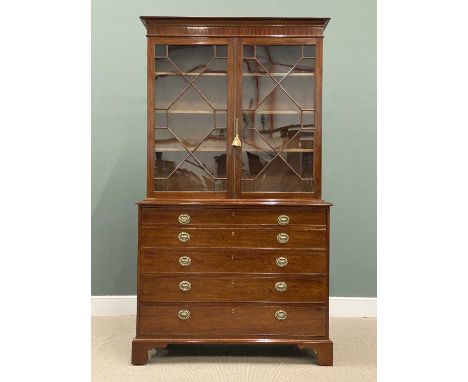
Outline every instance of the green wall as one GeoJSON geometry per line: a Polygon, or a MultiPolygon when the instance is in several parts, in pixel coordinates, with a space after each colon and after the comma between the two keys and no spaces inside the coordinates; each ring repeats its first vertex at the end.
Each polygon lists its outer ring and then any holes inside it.
{"type": "Polygon", "coordinates": [[[202,1],[92,0],[92,295],[132,295],[136,293],[136,247],[137,209],[134,203],[145,197],[146,155],[146,45],[145,30],[138,17],[142,15],[213,16],[245,16],[332,17],[325,33],[324,53],[323,134],[323,198],[334,203],[332,210],[331,251],[331,284],[330,291],[332,296],[376,296],[376,0],[306,0],[298,1],[206,0],[202,1]]]}

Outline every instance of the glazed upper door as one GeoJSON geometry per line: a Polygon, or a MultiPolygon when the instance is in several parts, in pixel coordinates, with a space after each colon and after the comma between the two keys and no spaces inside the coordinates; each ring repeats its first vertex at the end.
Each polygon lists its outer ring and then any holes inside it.
{"type": "Polygon", "coordinates": [[[244,38],[238,50],[237,69],[239,75],[237,111],[242,145],[236,156],[237,176],[240,180],[238,187],[241,197],[313,197],[320,196],[320,110],[321,67],[318,63],[318,56],[321,45],[317,47],[315,39],[266,39],[244,38]]]}
{"type": "Polygon", "coordinates": [[[230,144],[233,107],[229,107],[231,87],[228,73],[232,58],[230,39],[210,38],[197,39],[191,38],[148,38],[148,97],[149,101],[148,128],[148,173],[154,175],[148,177],[148,196],[203,197],[226,197],[230,187],[228,171],[230,164],[230,144]]]}

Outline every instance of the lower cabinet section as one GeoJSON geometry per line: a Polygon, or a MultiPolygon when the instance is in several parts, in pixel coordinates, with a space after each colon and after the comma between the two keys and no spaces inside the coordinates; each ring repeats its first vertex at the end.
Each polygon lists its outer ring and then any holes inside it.
{"type": "Polygon", "coordinates": [[[219,306],[196,304],[166,305],[150,305],[142,304],[139,308],[139,330],[140,336],[166,337],[179,336],[195,337],[238,336],[246,335],[253,336],[262,336],[266,335],[281,336],[314,336],[321,337],[326,335],[327,311],[325,307],[317,306],[264,305],[225,305],[219,306]]]}
{"type": "Polygon", "coordinates": [[[284,205],[266,206],[248,201],[248,207],[226,206],[222,203],[207,202],[207,206],[181,206],[164,201],[139,206],[138,269],[138,303],[136,336],[132,344],[132,364],[139,365],[148,363],[148,350],[163,348],[173,343],[226,344],[289,344],[314,351],[318,365],[331,365],[333,361],[333,345],[329,338],[328,318],[329,246],[329,207],[321,205],[284,205]]]}

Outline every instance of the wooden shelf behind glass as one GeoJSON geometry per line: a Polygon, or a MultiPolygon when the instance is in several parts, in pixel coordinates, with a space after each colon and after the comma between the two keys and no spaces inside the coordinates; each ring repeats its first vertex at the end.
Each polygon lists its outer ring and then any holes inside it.
{"type": "MultiPolygon", "coordinates": [[[[279,152],[292,153],[299,153],[314,152],[314,149],[302,148],[293,148],[289,149],[284,149],[279,152]]],[[[198,149],[189,153],[206,152],[213,152],[226,153],[227,149],[218,149],[202,148],[198,148],[198,149]]],[[[182,150],[178,148],[166,148],[162,149],[158,148],[155,152],[186,152],[188,156],[189,152],[189,151],[186,150],[182,150]]],[[[244,150],[246,151],[253,152],[265,152],[265,150],[263,149],[248,148],[244,150]]]]}
{"type": "MultiPolygon", "coordinates": [[[[193,72],[195,73],[185,72],[155,72],[155,77],[166,76],[227,76],[227,72],[207,72],[199,73],[193,72]]],[[[276,72],[272,73],[258,72],[251,72],[249,73],[245,73],[241,74],[245,77],[266,76],[278,77],[281,76],[295,77],[300,76],[314,76],[315,74],[314,72],[298,73],[288,73],[286,72],[282,73],[276,72]]]]}

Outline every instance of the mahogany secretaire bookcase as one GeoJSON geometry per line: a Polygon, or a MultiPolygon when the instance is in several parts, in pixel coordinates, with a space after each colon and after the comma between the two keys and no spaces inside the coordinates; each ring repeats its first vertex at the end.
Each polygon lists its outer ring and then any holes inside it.
{"type": "Polygon", "coordinates": [[[323,34],[329,18],[214,18],[140,17],[147,30],[147,198],[138,203],[138,300],[136,334],[132,348],[132,364],[146,364],[149,350],[176,343],[223,344],[294,344],[314,351],[319,365],[333,365],[332,343],[329,338],[329,253],[330,203],[321,200],[322,84],[323,34]]]}

